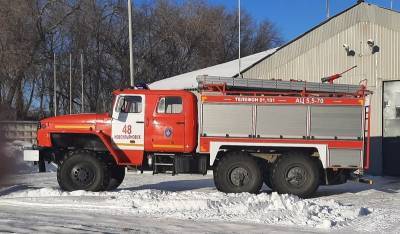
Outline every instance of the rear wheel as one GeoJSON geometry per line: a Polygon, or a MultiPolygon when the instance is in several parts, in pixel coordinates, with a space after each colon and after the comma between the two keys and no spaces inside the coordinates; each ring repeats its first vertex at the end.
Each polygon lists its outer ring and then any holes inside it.
{"type": "Polygon", "coordinates": [[[289,152],[280,157],[274,165],[271,179],[272,185],[277,192],[283,194],[292,194],[304,198],[310,197],[317,189],[319,184],[319,179],[320,175],[318,166],[315,160],[311,157],[307,155],[301,153],[295,152],[289,152]]]}
{"type": "Polygon", "coordinates": [[[68,191],[80,190],[95,191],[101,191],[106,189],[110,181],[108,170],[107,166],[102,160],[97,157],[95,153],[88,151],[77,151],[70,156],[65,159],[58,168],[57,173],[57,179],[61,189],[68,191]]]}
{"type": "Polygon", "coordinates": [[[110,180],[107,190],[113,190],[119,187],[123,181],[125,176],[125,167],[114,165],[110,166],[109,165],[110,175],[110,180]]]}
{"type": "Polygon", "coordinates": [[[256,159],[243,152],[230,152],[223,156],[219,162],[214,170],[214,180],[216,188],[220,191],[228,193],[238,193],[242,192],[257,193],[260,191],[262,184],[262,176],[261,169],[256,159]]]}

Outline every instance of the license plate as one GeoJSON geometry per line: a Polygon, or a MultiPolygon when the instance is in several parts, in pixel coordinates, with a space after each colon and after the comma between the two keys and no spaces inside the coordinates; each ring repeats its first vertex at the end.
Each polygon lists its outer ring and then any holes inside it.
{"type": "Polygon", "coordinates": [[[39,161],[39,150],[25,150],[23,151],[24,157],[24,161],[39,161]]]}

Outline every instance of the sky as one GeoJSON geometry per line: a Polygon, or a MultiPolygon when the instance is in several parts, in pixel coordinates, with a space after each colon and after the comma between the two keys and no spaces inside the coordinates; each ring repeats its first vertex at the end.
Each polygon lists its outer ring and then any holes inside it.
{"type": "MultiPolygon", "coordinates": [[[[274,23],[286,42],[291,40],[312,28],[326,19],[326,0],[241,0],[241,7],[253,16],[256,20],[260,21],[266,19],[274,23]]],[[[332,16],[354,5],[358,1],[354,0],[330,0],[330,15],[332,16]]],[[[207,0],[210,4],[227,6],[229,9],[233,9],[237,8],[238,0],[207,0]]],[[[382,7],[390,8],[390,4],[391,0],[367,0],[364,2],[375,4],[382,7]]],[[[400,9],[400,0],[393,0],[393,9],[399,11],[400,9]]]]}

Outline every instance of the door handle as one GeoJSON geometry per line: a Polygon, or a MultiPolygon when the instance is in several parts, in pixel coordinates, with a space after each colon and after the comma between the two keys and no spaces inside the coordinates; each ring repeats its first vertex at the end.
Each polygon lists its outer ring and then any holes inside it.
{"type": "Polygon", "coordinates": [[[178,124],[180,125],[186,123],[183,121],[179,121],[175,123],[178,124]]]}
{"type": "Polygon", "coordinates": [[[144,123],[144,121],[136,121],[136,123],[144,123]]]}

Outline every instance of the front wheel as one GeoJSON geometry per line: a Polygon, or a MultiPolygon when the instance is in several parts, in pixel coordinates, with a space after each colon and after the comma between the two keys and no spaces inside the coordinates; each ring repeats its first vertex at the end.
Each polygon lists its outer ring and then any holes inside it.
{"type": "Polygon", "coordinates": [[[214,170],[214,180],[216,188],[220,191],[228,193],[242,193],[240,192],[258,193],[262,186],[262,180],[263,176],[259,165],[256,159],[249,155],[243,152],[230,152],[223,156],[216,166],[214,170]]]}
{"type": "Polygon", "coordinates": [[[61,189],[68,191],[80,190],[95,191],[101,191],[105,190],[108,186],[110,179],[108,169],[106,165],[102,160],[97,157],[95,153],[88,151],[77,151],[70,156],[65,159],[58,168],[57,173],[57,179],[61,189]]]}
{"type": "Polygon", "coordinates": [[[294,152],[290,152],[286,154],[281,156],[274,165],[273,168],[271,180],[273,188],[280,194],[292,194],[304,198],[310,197],[317,189],[319,184],[320,178],[319,168],[317,164],[315,159],[305,154],[294,152]]]}

